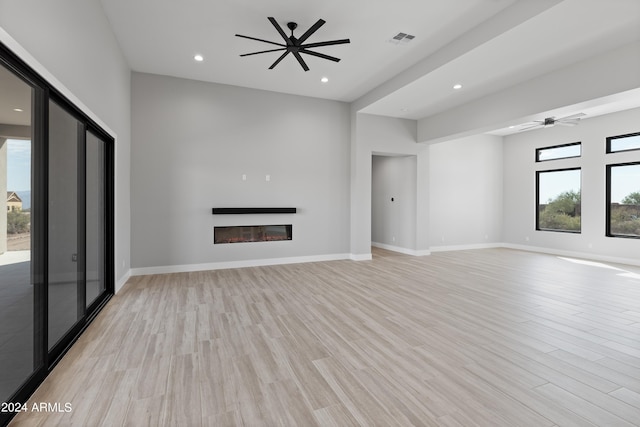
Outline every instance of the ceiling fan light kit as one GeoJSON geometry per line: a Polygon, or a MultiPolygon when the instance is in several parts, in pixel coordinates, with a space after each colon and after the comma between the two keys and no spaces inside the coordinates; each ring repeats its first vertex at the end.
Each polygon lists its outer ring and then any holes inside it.
{"type": "Polygon", "coordinates": [[[294,56],[305,72],[310,69],[300,54],[305,54],[337,62],[341,59],[332,56],[309,50],[311,48],[350,43],[350,39],[343,39],[312,43],[305,43],[307,39],[319,29],[326,21],[320,19],[298,38],[293,35],[293,31],[299,26],[294,22],[287,23],[287,27],[292,33],[288,37],[282,28],[273,17],[267,17],[283,39],[285,43],[279,43],[253,37],[236,34],[239,37],[262,42],[273,45],[279,46],[279,48],[265,50],[239,55],[242,57],[271,52],[284,51],[268,69],[272,69],[276,66],[290,53],[294,56]]]}

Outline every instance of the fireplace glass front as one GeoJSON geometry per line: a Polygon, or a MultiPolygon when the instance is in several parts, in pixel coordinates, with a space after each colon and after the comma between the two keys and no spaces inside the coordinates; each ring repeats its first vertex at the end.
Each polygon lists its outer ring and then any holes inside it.
{"type": "Polygon", "coordinates": [[[232,243],[255,242],[275,241],[292,240],[292,224],[286,225],[263,225],[241,226],[230,226],[214,227],[214,244],[232,243]]]}

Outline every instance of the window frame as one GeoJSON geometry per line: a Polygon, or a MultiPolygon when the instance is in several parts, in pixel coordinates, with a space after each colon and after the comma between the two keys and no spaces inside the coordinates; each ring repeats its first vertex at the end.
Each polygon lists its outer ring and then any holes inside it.
{"type": "MultiPolygon", "coordinates": [[[[580,171],[580,194],[582,194],[582,167],[571,167],[567,168],[536,170],[536,187],[535,224],[535,231],[556,232],[574,234],[582,234],[582,219],[580,214],[580,229],[576,231],[574,230],[567,230],[543,228],[540,227],[540,175],[544,173],[569,171],[578,170],[580,171]]],[[[582,204],[582,199],[579,203],[582,204]]]]}
{"type": "MultiPolygon", "coordinates": [[[[605,191],[606,191],[605,200],[605,236],[613,238],[640,239],[640,235],[635,235],[615,234],[611,232],[611,195],[612,191],[611,184],[611,171],[613,167],[632,166],[640,166],[640,161],[635,161],[631,162],[626,162],[610,164],[606,164],[605,191]]],[[[624,150],[628,152],[632,150],[624,150]]]]}
{"type": "Polygon", "coordinates": [[[582,141],[577,141],[579,142],[575,142],[550,146],[538,148],[535,149],[535,162],[537,163],[567,159],[578,158],[582,157],[582,141]],[[547,150],[572,146],[576,146],[576,145],[580,147],[580,154],[573,156],[562,157],[540,160],[540,153],[545,150],[547,150]]]}
{"type": "Polygon", "coordinates": [[[605,148],[606,154],[619,153],[624,152],[639,151],[640,149],[640,145],[638,148],[634,148],[619,150],[611,150],[611,143],[613,140],[626,138],[638,136],[640,137],[640,132],[636,132],[632,133],[614,136],[606,137],[606,146],[605,148]]]}

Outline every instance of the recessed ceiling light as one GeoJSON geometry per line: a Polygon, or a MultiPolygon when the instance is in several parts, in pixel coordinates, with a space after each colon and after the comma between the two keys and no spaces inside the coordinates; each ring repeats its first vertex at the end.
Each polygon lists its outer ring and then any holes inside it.
{"type": "Polygon", "coordinates": [[[321,80],[322,83],[326,83],[330,80],[326,77],[322,77],[321,80]]]}
{"type": "Polygon", "coordinates": [[[24,110],[20,108],[14,108],[13,111],[18,112],[23,112],[24,110]]]}
{"type": "Polygon", "coordinates": [[[509,129],[512,129],[517,127],[515,125],[511,125],[510,127],[509,125],[509,129]]]}
{"type": "Polygon", "coordinates": [[[453,89],[458,90],[462,88],[463,87],[462,84],[455,84],[453,87],[453,89]]]}
{"type": "Polygon", "coordinates": [[[202,62],[204,59],[204,58],[201,54],[197,54],[194,56],[194,60],[198,62],[202,62]]]}

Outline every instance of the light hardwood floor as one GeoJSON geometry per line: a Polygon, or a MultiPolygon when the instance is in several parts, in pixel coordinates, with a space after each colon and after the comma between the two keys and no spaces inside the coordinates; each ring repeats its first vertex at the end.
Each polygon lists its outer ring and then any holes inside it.
{"type": "Polygon", "coordinates": [[[11,426],[159,426],[316,426],[602,426],[640,426],[640,268],[567,259],[555,256],[503,249],[494,249],[437,253],[424,257],[412,257],[375,249],[373,262],[340,261],[134,277],[108,305],[29,401],[72,403],[71,413],[21,413],[11,426]]]}

